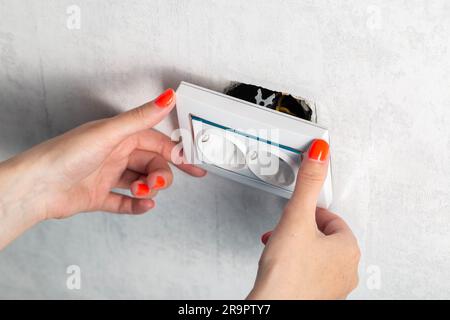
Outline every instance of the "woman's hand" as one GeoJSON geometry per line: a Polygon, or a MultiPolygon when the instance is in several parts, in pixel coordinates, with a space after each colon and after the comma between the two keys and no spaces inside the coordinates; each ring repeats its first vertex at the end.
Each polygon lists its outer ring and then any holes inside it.
{"type": "Polygon", "coordinates": [[[262,241],[267,244],[260,260],[257,278],[253,289],[249,295],[248,299],[344,299],[358,284],[358,266],[360,254],[356,239],[347,225],[341,218],[325,209],[316,208],[317,200],[323,183],[326,178],[329,158],[328,144],[322,140],[315,140],[312,144],[301,165],[295,190],[293,195],[285,209],[280,221],[274,231],[263,235],[262,241]]]}
{"type": "Polygon", "coordinates": [[[150,129],[168,115],[175,105],[175,92],[169,88],[155,100],[137,108],[111,118],[90,122],[39,145],[5,162],[0,165],[0,213],[2,221],[0,225],[0,249],[22,232],[37,222],[48,218],[65,218],[82,211],[104,211],[131,214],[142,214],[155,206],[153,198],[157,192],[170,186],[174,178],[167,162],[174,162],[178,168],[194,176],[204,176],[206,172],[202,169],[183,163],[183,158],[175,144],[164,134],[150,129]],[[131,189],[132,197],[112,192],[113,188],[131,189]]]}

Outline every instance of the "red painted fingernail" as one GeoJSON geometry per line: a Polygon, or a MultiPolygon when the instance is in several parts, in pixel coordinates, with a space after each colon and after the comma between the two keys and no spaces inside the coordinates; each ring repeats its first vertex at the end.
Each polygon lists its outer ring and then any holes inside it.
{"type": "Polygon", "coordinates": [[[155,103],[158,107],[163,108],[164,108],[170,105],[174,99],[175,93],[173,89],[169,88],[156,98],[155,103]]]}
{"type": "Polygon", "coordinates": [[[137,197],[138,196],[145,196],[149,193],[150,189],[147,184],[141,184],[143,183],[139,184],[138,184],[136,192],[137,197]]]}
{"type": "Polygon", "coordinates": [[[266,243],[267,243],[269,239],[272,234],[272,231],[269,231],[265,233],[261,236],[261,240],[264,245],[266,245],[266,243]]]}
{"type": "Polygon", "coordinates": [[[164,177],[160,176],[157,176],[155,180],[155,182],[152,188],[153,189],[159,189],[165,186],[165,181],[164,177]]]}
{"type": "Polygon", "coordinates": [[[329,151],[329,146],[327,142],[323,140],[319,139],[316,139],[312,144],[309,150],[308,156],[310,160],[311,159],[319,161],[325,161],[327,158],[329,151]]]}

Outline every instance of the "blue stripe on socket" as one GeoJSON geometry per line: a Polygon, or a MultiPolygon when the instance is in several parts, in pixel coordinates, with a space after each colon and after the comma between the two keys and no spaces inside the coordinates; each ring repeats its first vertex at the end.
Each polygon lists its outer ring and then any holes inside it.
{"type": "Polygon", "coordinates": [[[258,141],[260,141],[280,148],[294,153],[297,154],[302,154],[302,151],[295,149],[291,147],[280,144],[252,135],[224,126],[205,119],[201,118],[197,116],[191,115],[191,119],[197,121],[216,127],[224,130],[228,130],[239,135],[258,141]]]}

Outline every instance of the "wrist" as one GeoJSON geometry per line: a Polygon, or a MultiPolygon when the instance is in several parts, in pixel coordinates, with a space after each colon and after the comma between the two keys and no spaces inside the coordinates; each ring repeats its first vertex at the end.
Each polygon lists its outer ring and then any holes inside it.
{"type": "Polygon", "coordinates": [[[15,238],[29,228],[43,219],[42,212],[39,207],[40,202],[36,199],[39,195],[33,192],[33,186],[30,169],[26,170],[27,166],[20,158],[13,158],[0,164],[0,250],[15,238]]]}

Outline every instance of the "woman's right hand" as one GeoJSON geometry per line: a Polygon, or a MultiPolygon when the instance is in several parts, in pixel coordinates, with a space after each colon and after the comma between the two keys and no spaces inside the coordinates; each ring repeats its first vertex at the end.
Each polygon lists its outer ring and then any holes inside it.
{"type": "Polygon", "coordinates": [[[345,222],[338,216],[325,209],[316,208],[318,197],[327,173],[329,157],[329,148],[327,142],[315,139],[301,165],[295,190],[285,209],[280,221],[273,231],[263,235],[262,240],[266,245],[260,260],[257,278],[253,289],[249,295],[248,299],[343,299],[358,285],[358,268],[360,253],[356,238],[345,222]]]}

